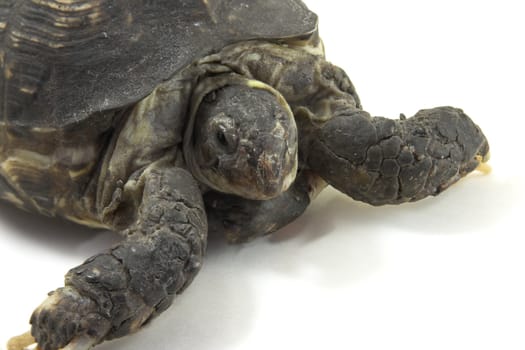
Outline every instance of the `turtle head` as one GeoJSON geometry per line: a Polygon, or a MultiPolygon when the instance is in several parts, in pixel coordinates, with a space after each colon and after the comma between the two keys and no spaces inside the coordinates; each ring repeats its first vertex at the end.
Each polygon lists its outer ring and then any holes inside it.
{"type": "Polygon", "coordinates": [[[298,163],[298,149],[297,128],[290,108],[282,96],[272,88],[262,83],[251,80],[244,80],[240,82],[223,86],[205,94],[196,112],[193,130],[192,150],[190,168],[196,177],[214,190],[256,200],[263,200],[272,198],[287,190],[295,179],[298,163]]]}

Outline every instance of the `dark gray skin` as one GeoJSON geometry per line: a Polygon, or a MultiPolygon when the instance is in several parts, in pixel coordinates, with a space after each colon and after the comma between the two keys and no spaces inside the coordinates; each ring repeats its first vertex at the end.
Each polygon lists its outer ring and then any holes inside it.
{"type": "Polygon", "coordinates": [[[287,106],[281,106],[274,95],[262,89],[255,89],[245,85],[232,85],[211,92],[203,100],[197,112],[194,139],[194,148],[195,165],[202,177],[202,182],[224,193],[230,193],[244,198],[260,200],[275,198],[287,189],[293,180],[297,169],[297,129],[293,118],[287,106]]]}
{"type": "MultiPolygon", "coordinates": [[[[290,188],[284,187],[274,194],[272,175],[283,175],[282,170],[264,173],[271,175],[260,188],[251,176],[259,177],[261,164],[268,158],[265,130],[271,130],[277,120],[287,120],[267,116],[286,114],[278,98],[260,89],[251,90],[245,85],[235,83],[206,95],[196,115],[194,134],[196,158],[202,174],[197,175],[172,167],[170,162],[151,165],[133,181],[143,183],[142,198],[137,210],[116,212],[114,222],[128,222],[130,213],[137,216],[135,223],[125,230],[129,235],[126,241],[72,269],[66,276],[66,287],[55,292],[32,316],[32,333],[43,350],[53,350],[68,344],[73,349],[83,349],[104,340],[122,336],[135,331],[169,306],[174,296],[181,293],[197,272],[202,262],[207,231],[223,234],[233,243],[242,242],[276,231],[302,214],[315,196],[327,183],[356,199],[373,205],[398,204],[438,194],[479,165],[488,152],[488,144],[480,130],[461,110],[445,107],[421,111],[412,118],[395,120],[371,117],[362,110],[352,84],[343,72],[322,58],[296,48],[288,48],[266,43],[252,43],[249,48],[266,57],[248,67],[235,54],[240,47],[227,48],[220,54],[207,60],[219,59],[221,63],[246,77],[270,83],[284,95],[294,113],[297,123],[285,123],[289,135],[299,134],[299,166],[297,176],[290,188]],[[230,181],[241,191],[247,186],[259,199],[243,198],[233,193],[220,192],[220,183],[198,184],[194,179],[204,175],[206,166],[219,168],[224,181],[230,181]],[[282,59],[287,56],[294,59],[283,66],[278,84],[261,74],[273,65],[271,55],[282,59]],[[247,139],[253,130],[260,130],[261,138],[253,138],[247,149],[261,150],[249,156],[238,140],[247,139]],[[299,99],[294,87],[305,83],[297,79],[309,79],[311,88],[299,99]],[[231,179],[229,175],[239,171],[239,160],[245,176],[242,180],[231,179]],[[227,162],[220,159],[226,156],[233,157],[235,161],[227,162]],[[254,119],[254,115],[266,116],[264,121],[254,119]],[[291,74],[300,67],[302,75],[291,74]],[[318,114],[321,107],[330,114],[318,114]],[[206,231],[206,211],[209,227],[206,231]]],[[[274,153],[273,161],[278,169],[296,169],[274,153]]]]}
{"type": "Polygon", "coordinates": [[[489,159],[489,145],[481,130],[462,110],[451,107],[441,107],[420,111],[410,119],[403,115],[397,120],[371,116],[362,109],[359,98],[352,83],[341,69],[325,61],[302,51],[263,43],[258,45],[240,46],[225,50],[221,58],[222,62],[249,77],[259,79],[276,87],[289,102],[296,118],[299,134],[299,149],[300,163],[298,177],[292,188],[273,200],[257,201],[242,199],[215,193],[208,193],[204,196],[207,207],[210,230],[223,232],[231,242],[245,242],[262,235],[274,232],[301,215],[315,196],[328,184],[355,199],[374,206],[405,203],[437,195],[489,159]],[[258,64],[245,59],[254,52],[262,57],[258,64]],[[273,75],[266,67],[281,65],[280,75],[273,75]],[[295,87],[309,86],[301,97],[295,87]]]}
{"type": "MultiPolygon", "coordinates": [[[[194,2],[189,10],[182,1],[137,2],[116,2],[115,9],[104,2],[85,11],[100,11],[100,37],[82,29],[72,37],[83,45],[109,51],[111,55],[97,57],[84,50],[79,57],[69,45],[57,55],[53,50],[57,43],[40,40],[46,51],[25,41],[25,52],[16,45],[7,50],[1,87],[10,99],[2,101],[5,120],[14,122],[2,126],[0,196],[27,209],[121,232],[125,240],[68,271],[64,286],[54,292],[31,316],[32,334],[41,350],[86,350],[100,342],[133,333],[170,306],[172,300],[190,284],[202,264],[208,231],[225,235],[230,242],[242,242],[276,231],[301,215],[316,195],[328,184],[358,200],[374,205],[397,204],[437,195],[488,158],[488,144],[480,129],[459,109],[443,107],[422,111],[412,118],[395,120],[371,117],[362,107],[353,85],[343,70],[325,61],[316,32],[315,18],[300,1],[252,1],[254,10],[241,16],[230,13],[232,1],[194,2]],[[52,69],[41,62],[36,68],[24,55],[30,50],[43,55],[43,63],[57,60],[52,69]],[[80,127],[82,147],[63,135],[72,135],[65,124],[80,127]],[[172,35],[170,23],[183,24],[195,36],[172,35]],[[33,83],[41,81],[27,74],[49,76],[39,94],[32,96],[33,83]],[[264,25],[279,16],[290,16],[286,29],[264,25]],[[157,20],[140,17],[133,6],[159,12],[157,20]],[[138,15],[137,22],[143,26],[144,41],[133,36],[142,29],[120,13],[138,15]],[[42,147],[47,153],[28,153],[29,145],[42,147]],[[77,76],[82,91],[72,85],[70,76],[77,76]],[[123,53],[113,49],[121,39],[125,43],[123,53]],[[82,64],[68,65],[68,57],[77,58],[82,64]],[[36,110],[47,116],[35,124],[36,110]],[[179,50],[190,44],[195,37],[194,50],[179,50]],[[198,30],[193,19],[205,19],[198,30]],[[229,26],[215,19],[230,18],[229,26]],[[135,77],[123,73],[135,69],[135,77]],[[106,44],[103,32],[112,41],[106,44]],[[62,91],[52,88],[64,84],[62,91]],[[30,73],[17,76],[23,69],[30,73]],[[30,127],[54,127],[42,130],[30,127]],[[157,31],[162,38],[152,37],[157,31]],[[86,90],[94,94],[86,98],[86,90]]],[[[34,4],[15,8],[30,22],[34,4]]],[[[55,15],[53,7],[41,3],[37,10],[55,15]]]]}
{"type": "Polygon", "coordinates": [[[143,200],[139,208],[139,217],[125,241],[102,253],[89,259],[81,265],[69,271],[65,278],[65,287],[57,289],[31,316],[32,334],[41,349],[47,350],[63,348],[67,343],[72,349],[87,349],[101,341],[126,335],[136,330],[170,305],[174,297],[187,287],[201,266],[206,245],[207,227],[204,208],[198,187],[191,174],[180,168],[167,167],[162,164],[154,164],[143,178],[143,200]]]}

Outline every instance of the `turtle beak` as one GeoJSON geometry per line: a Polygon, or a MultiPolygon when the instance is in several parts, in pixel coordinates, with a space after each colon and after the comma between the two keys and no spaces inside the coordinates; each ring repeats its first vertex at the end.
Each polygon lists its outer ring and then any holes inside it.
{"type": "Polygon", "coordinates": [[[296,144],[289,145],[287,141],[273,135],[266,135],[263,140],[263,150],[259,156],[257,161],[256,172],[256,184],[258,195],[261,199],[269,199],[277,196],[288,189],[295,179],[297,171],[298,162],[297,157],[297,148],[296,144]]]}

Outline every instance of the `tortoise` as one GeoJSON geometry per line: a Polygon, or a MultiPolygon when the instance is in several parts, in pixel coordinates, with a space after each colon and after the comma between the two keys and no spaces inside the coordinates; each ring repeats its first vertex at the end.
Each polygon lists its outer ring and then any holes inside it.
{"type": "Polygon", "coordinates": [[[22,209],[122,233],[122,241],[67,272],[64,286],[52,292],[31,316],[32,334],[13,339],[9,349],[17,349],[35,341],[42,350],[85,350],[104,341],[133,333],[169,307],[191,282],[202,265],[208,233],[223,234],[229,242],[240,243],[274,232],[300,216],[319,192],[329,185],[355,199],[374,206],[398,204],[437,195],[489,159],[489,144],[479,127],[460,109],[447,106],[421,110],[412,117],[387,118],[370,116],[362,107],[354,85],[343,70],[326,60],[318,29],[318,17],[299,0],[77,0],[5,0],[0,2],[1,113],[0,126],[0,197],[22,209]]]}

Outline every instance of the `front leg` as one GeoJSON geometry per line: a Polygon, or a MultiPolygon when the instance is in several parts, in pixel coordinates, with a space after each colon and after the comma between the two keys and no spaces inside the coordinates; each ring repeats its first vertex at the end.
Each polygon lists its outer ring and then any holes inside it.
{"type": "Polygon", "coordinates": [[[322,55],[313,55],[299,48],[281,46],[267,43],[248,46],[241,44],[227,49],[222,57],[223,62],[234,70],[273,86],[283,94],[293,110],[296,117],[300,138],[299,151],[305,164],[319,174],[331,185],[355,199],[374,205],[395,204],[422,199],[430,195],[437,195],[488,159],[488,142],[479,128],[459,109],[445,107],[421,111],[412,118],[397,120],[373,117],[361,109],[360,100],[352,83],[343,70],[327,62],[322,55]]]}
{"type": "Polygon", "coordinates": [[[210,233],[221,234],[231,243],[243,243],[258,237],[272,233],[285,226],[300,216],[306,209],[312,200],[326,187],[326,183],[317,175],[308,170],[304,170],[299,172],[295,181],[289,189],[276,198],[262,201],[251,200],[216,192],[209,192],[204,197],[208,218],[210,233]]]}
{"type": "Polygon", "coordinates": [[[126,240],[110,249],[89,259],[67,273],[64,287],[57,289],[31,316],[32,334],[41,350],[55,350],[65,348],[71,350],[85,350],[102,341],[123,336],[136,331],[170,305],[174,297],[185,289],[200,269],[206,244],[207,224],[200,191],[192,176],[183,169],[150,166],[130,185],[136,189],[128,196],[139,202],[137,211],[129,210],[126,206],[133,208],[133,200],[121,203],[114,217],[124,216],[132,222],[126,231],[126,240]]]}
{"type": "Polygon", "coordinates": [[[437,195],[488,160],[489,145],[482,132],[463,111],[448,106],[419,111],[413,118],[395,120],[378,117],[373,118],[367,113],[361,110],[351,110],[333,118],[320,126],[311,128],[310,141],[308,148],[308,164],[333,186],[355,199],[374,205],[397,204],[437,195]]]}

